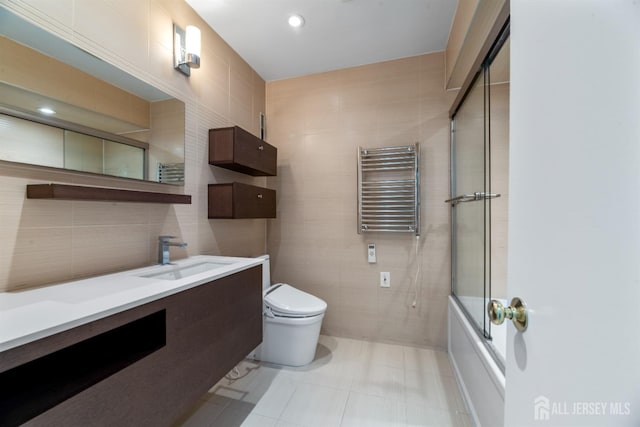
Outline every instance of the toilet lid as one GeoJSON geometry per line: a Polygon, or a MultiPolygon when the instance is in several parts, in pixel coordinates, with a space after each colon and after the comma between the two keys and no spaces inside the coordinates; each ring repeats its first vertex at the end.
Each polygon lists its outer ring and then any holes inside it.
{"type": "Polygon", "coordinates": [[[264,292],[264,303],[271,309],[273,313],[278,314],[296,316],[311,316],[323,313],[326,309],[327,305],[323,300],[305,292],[299,290],[287,284],[280,283],[272,286],[264,292]]]}

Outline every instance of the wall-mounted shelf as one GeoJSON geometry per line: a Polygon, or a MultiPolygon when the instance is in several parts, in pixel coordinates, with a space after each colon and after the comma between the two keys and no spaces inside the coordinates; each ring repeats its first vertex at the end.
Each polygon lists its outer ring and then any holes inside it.
{"type": "Polygon", "coordinates": [[[275,176],[277,172],[277,152],[276,148],[243,129],[237,126],[223,128],[209,129],[209,164],[253,176],[275,176]]]}
{"type": "Polygon", "coordinates": [[[191,204],[191,196],[187,195],[166,193],[148,192],[132,190],[116,189],[97,187],[82,186],[58,184],[36,184],[34,185],[27,185],[27,198],[32,199],[54,199],[61,200],[94,201],[127,202],[150,203],[191,204]]]}

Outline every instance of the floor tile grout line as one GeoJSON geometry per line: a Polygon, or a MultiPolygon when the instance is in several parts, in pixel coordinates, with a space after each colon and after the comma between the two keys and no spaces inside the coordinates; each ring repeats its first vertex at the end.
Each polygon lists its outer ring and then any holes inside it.
{"type": "MultiPolygon", "coordinates": [[[[342,426],[349,419],[348,409],[356,395],[390,401],[404,409],[404,423],[408,423],[409,407],[415,407],[419,400],[410,402],[408,391],[408,378],[417,374],[430,379],[435,383],[426,387],[433,387],[433,392],[424,398],[432,400],[428,406],[430,410],[445,414],[458,420],[454,425],[458,425],[460,419],[468,420],[468,414],[460,409],[458,404],[461,399],[456,394],[457,388],[452,389],[450,380],[456,376],[448,375],[449,370],[438,359],[420,358],[413,361],[421,363],[409,363],[411,351],[414,347],[382,344],[377,345],[359,340],[346,340],[342,343],[339,337],[324,337],[334,341],[331,346],[331,352],[339,352],[346,357],[335,357],[324,363],[320,362],[308,369],[298,370],[281,367],[272,381],[282,375],[293,386],[293,390],[280,409],[278,417],[266,416],[252,412],[265,394],[257,394],[258,400],[245,416],[262,416],[280,423],[291,423],[282,418],[301,385],[346,393],[346,399],[342,402],[342,407],[335,406],[336,421],[342,426]],[[351,369],[355,366],[361,367],[365,386],[357,390],[357,377],[351,369]],[[367,385],[367,371],[376,372],[374,381],[367,385]],[[401,368],[393,360],[401,348],[402,352],[401,368]],[[331,368],[343,363],[353,364],[346,369],[342,366],[331,368]],[[388,384],[393,386],[393,391],[387,394],[388,384]],[[371,361],[384,362],[379,364],[371,361]]],[[[205,420],[208,426],[215,427],[221,416],[233,405],[230,399],[219,403],[205,400],[223,408],[212,420],[205,420]]],[[[252,392],[251,388],[255,385],[256,377],[243,386],[248,394],[252,392]]],[[[421,388],[418,384],[428,384],[420,381],[412,387],[418,387],[416,397],[421,400],[421,388]]],[[[398,423],[400,414],[396,411],[393,419],[398,423]]],[[[259,362],[258,367],[279,368],[268,366],[259,362]]]]}
{"type": "Polygon", "coordinates": [[[292,400],[298,388],[298,384],[296,384],[293,391],[287,400],[287,401],[283,406],[278,417],[278,422],[280,421],[285,422],[289,422],[281,418],[282,416],[285,412],[288,406],[292,400]]]}
{"type": "Polygon", "coordinates": [[[347,398],[345,402],[343,409],[342,407],[342,412],[340,418],[340,422],[339,426],[342,426],[344,422],[344,418],[346,411],[346,409],[349,403],[349,401],[351,398],[351,391],[348,391],[347,398]]]}

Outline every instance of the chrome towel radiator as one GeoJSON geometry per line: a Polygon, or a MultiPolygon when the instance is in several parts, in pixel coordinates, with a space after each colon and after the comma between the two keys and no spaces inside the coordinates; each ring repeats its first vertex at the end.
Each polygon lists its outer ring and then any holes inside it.
{"type": "Polygon", "coordinates": [[[365,232],[407,232],[419,235],[420,231],[419,172],[419,143],[407,146],[372,148],[366,148],[358,147],[358,234],[365,232]]]}
{"type": "Polygon", "coordinates": [[[166,164],[158,163],[158,178],[159,182],[164,183],[184,183],[184,179],[185,175],[184,169],[185,163],[176,163],[166,164]]]}

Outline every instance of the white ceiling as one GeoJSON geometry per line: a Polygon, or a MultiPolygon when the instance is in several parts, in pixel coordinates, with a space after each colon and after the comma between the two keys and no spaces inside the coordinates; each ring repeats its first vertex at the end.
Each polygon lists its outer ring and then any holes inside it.
{"type": "Polygon", "coordinates": [[[444,50],[458,0],[186,0],[197,13],[244,59],[267,81],[282,79],[444,50]],[[306,21],[303,27],[295,29],[287,24],[288,16],[295,13],[302,15],[306,21]]]}

